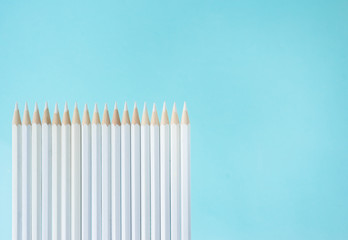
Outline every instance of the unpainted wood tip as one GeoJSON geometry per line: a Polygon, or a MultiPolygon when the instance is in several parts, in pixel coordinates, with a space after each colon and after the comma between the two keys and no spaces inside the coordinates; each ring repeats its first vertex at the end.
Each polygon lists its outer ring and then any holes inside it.
{"type": "Polygon", "coordinates": [[[51,122],[49,110],[47,104],[47,102],[44,110],[44,112],[42,122],[44,124],[51,124],[51,122]]]}
{"type": "Polygon", "coordinates": [[[141,124],[144,125],[148,125],[150,124],[148,112],[147,107],[145,102],[144,104],[142,117],[142,121],[141,124]]]}
{"type": "Polygon", "coordinates": [[[58,103],[56,103],[54,113],[58,113],[59,111],[58,107],[58,103]]]}
{"type": "Polygon", "coordinates": [[[130,124],[129,112],[128,111],[127,103],[125,101],[124,111],[122,117],[122,125],[130,124]]]}
{"type": "Polygon", "coordinates": [[[181,124],[190,124],[188,113],[187,109],[186,102],[184,104],[183,111],[182,115],[181,124]]]}
{"type": "Polygon", "coordinates": [[[32,124],[36,124],[40,125],[41,123],[40,115],[39,112],[38,105],[39,104],[35,103],[35,106],[33,115],[32,124]]]}
{"type": "Polygon", "coordinates": [[[98,109],[97,104],[95,104],[94,112],[93,115],[92,124],[99,124],[101,123],[100,120],[98,109]]]}
{"type": "Polygon", "coordinates": [[[108,108],[107,109],[107,104],[105,104],[104,111],[103,115],[102,124],[109,125],[110,125],[110,120],[108,108]]]}
{"type": "Polygon", "coordinates": [[[23,125],[31,125],[31,122],[28,108],[28,104],[26,102],[23,116],[23,125]]]}
{"type": "Polygon", "coordinates": [[[68,106],[67,102],[65,103],[64,112],[70,111],[68,110],[68,106]]]}
{"type": "Polygon", "coordinates": [[[48,102],[45,102],[45,106],[44,110],[48,109],[48,102]]]}
{"type": "Polygon", "coordinates": [[[73,115],[72,124],[81,124],[79,113],[77,105],[77,103],[75,103],[75,106],[73,115]]]}
{"type": "Polygon", "coordinates": [[[71,125],[71,123],[69,111],[67,107],[67,105],[66,103],[63,115],[62,124],[65,125],[71,125]]]}
{"type": "Polygon", "coordinates": [[[174,103],[173,107],[171,120],[171,124],[177,124],[181,123],[179,121],[178,113],[177,112],[176,103],[174,103]]]}
{"type": "Polygon", "coordinates": [[[137,124],[140,125],[140,122],[139,115],[136,103],[135,102],[132,118],[132,123],[133,125],[137,124]]]}
{"type": "Polygon", "coordinates": [[[58,111],[53,114],[52,125],[61,125],[61,121],[59,112],[58,111]]]}
{"type": "Polygon", "coordinates": [[[13,119],[12,124],[15,125],[21,125],[21,122],[20,115],[18,107],[18,103],[16,103],[15,106],[13,117],[13,119]]]}
{"type": "Polygon", "coordinates": [[[117,109],[117,104],[115,103],[114,111],[113,114],[112,123],[114,126],[117,125],[121,125],[119,114],[118,107],[117,109]]]}
{"type": "Polygon", "coordinates": [[[165,102],[164,101],[163,107],[161,119],[161,125],[164,125],[169,124],[169,120],[168,113],[167,111],[165,102]]]}
{"type": "Polygon", "coordinates": [[[153,108],[151,119],[151,125],[159,125],[159,120],[157,112],[156,106],[154,103],[153,108]]]}
{"type": "Polygon", "coordinates": [[[90,118],[88,108],[86,103],[85,105],[84,112],[82,122],[83,125],[89,125],[90,123],[90,118]]]}

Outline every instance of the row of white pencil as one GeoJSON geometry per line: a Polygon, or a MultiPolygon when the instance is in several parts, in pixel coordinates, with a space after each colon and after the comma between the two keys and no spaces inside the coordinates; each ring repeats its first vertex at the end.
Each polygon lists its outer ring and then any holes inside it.
{"type": "Polygon", "coordinates": [[[81,123],[76,104],[71,122],[67,105],[66,103],[61,123],[57,105],[51,122],[47,102],[41,122],[38,108],[36,104],[31,124],[27,103],[24,112],[22,123],[17,104],[14,113],[12,127],[12,240],[20,239],[87,240],[113,239],[118,240],[167,240],[191,240],[190,191],[190,124],[185,103],[180,124],[175,104],[174,105],[170,124],[165,104],[164,104],[160,123],[154,104],[150,123],[145,103],[141,123],[136,105],[135,105],[131,123],[126,103],[125,105],[121,123],[116,103],[111,122],[106,104],[101,124],[96,104],[91,124],[89,113],[86,105],[81,123]]]}

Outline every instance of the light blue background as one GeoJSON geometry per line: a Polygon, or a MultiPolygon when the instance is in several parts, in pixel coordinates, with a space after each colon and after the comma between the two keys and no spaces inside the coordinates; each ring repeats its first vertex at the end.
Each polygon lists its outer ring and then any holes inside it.
{"type": "Polygon", "coordinates": [[[28,101],[32,116],[34,101],[39,102],[41,114],[46,100],[52,113],[56,101],[62,113],[64,101],[68,101],[71,110],[76,100],[81,111],[85,102],[90,108],[97,101],[101,110],[105,102],[111,106],[117,100],[122,110],[125,99],[132,106],[135,100],[141,105],[145,101],[150,105],[155,101],[161,113],[162,102],[166,101],[170,111],[175,100],[181,113],[183,102],[187,101],[192,128],[192,239],[348,239],[348,1],[205,1],[167,2],[133,1],[88,3],[44,1],[40,2],[3,0],[0,4],[0,151],[1,155],[0,170],[1,193],[0,204],[0,225],[1,239],[11,239],[11,123],[14,105],[17,100],[22,114],[25,101],[28,101]]]}

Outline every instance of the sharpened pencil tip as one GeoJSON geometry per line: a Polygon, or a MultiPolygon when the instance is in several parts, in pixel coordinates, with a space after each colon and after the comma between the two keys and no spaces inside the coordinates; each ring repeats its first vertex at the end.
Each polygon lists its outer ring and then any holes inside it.
{"type": "Polygon", "coordinates": [[[84,111],[87,111],[88,109],[87,104],[85,104],[84,111]]]}
{"type": "Polygon", "coordinates": [[[104,109],[104,111],[107,111],[108,109],[107,104],[105,104],[104,109]]]}
{"type": "Polygon", "coordinates": [[[44,110],[48,109],[48,102],[46,100],[45,105],[45,106],[44,110]]]}
{"type": "Polygon", "coordinates": [[[166,109],[166,103],[164,102],[162,111],[165,111],[166,109]]]}
{"type": "Polygon", "coordinates": [[[96,103],[95,105],[94,110],[94,112],[98,112],[98,108],[96,103]]]}
{"type": "Polygon", "coordinates": [[[67,102],[65,103],[64,112],[68,112],[69,110],[68,111],[68,106],[67,102]]]}
{"type": "Polygon", "coordinates": [[[147,105],[145,101],[144,103],[143,112],[147,111],[147,105]]]}
{"type": "Polygon", "coordinates": [[[75,106],[74,109],[75,109],[79,108],[77,106],[77,102],[75,102],[75,106]]]}
{"type": "Polygon", "coordinates": [[[38,111],[38,105],[36,101],[35,103],[34,112],[38,111]]]}
{"type": "Polygon", "coordinates": [[[156,112],[157,111],[155,102],[153,105],[153,112],[156,112]]]}
{"type": "Polygon", "coordinates": [[[115,102],[114,109],[114,110],[118,110],[117,103],[118,102],[115,102]]]}
{"type": "Polygon", "coordinates": [[[15,105],[15,110],[14,108],[15,111],[18,110],[18,102],[16,102],[15,105]]]}
{"type": "Polygon", "coordinates": [[[173,108],[173,112],[177,112],[176,103],[174,102],[173,108]]]}
{"type": "Polygon", "coordinates": [[[184,101],[184,104],[183,111],[187,111],[186,101],[185,103],[184,101]]]}
{"type": "Polygon", "coordinates": [[[134,109],[137,109],[137,105],[135,101],[134,105],[134,109]]]}
{"type": "Polygon", "coordinates": [[[58,102],[57,104],[56,102],[55,107],[54,113],[58,113],[58,102]]]}
{"type": "Polygon", "coordinates": [[[28,103],[26,101],[24,111],[28,111],[28,103]]]}
{"type": "Polygon", "coordinates": [[[125,102],[124,109],[124,111],[128,111],[127,102],[125,102]]]}

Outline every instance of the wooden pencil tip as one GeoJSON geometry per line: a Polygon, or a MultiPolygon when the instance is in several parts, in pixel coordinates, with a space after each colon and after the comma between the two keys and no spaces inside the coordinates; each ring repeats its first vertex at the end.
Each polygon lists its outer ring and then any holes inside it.
{"type": "Polygon", "coordinates": [[[56,103],[54,113],[58,113],[59,112],[58,107],[58,103],[56,103]]]}
{"type": "Polygon", "coordinates": [[[20,113],[19,115],[18,103],[16,103],[15,106],[13,118],[12,124],[15,125],[19,125],[21,124],[20,113]]]}
{"type": "Polygon", "coordinates": [[[61,121],[58,107],[58,105],[56,102],[54,114],[53,115],[52,124],[55,125],[61,125],[61,121]]]}
{"type": "Polygon", "coordinates": [[[156,107],[155,103],[154,102],[153,109],[153,110],[151,118],[151,125],[159,125],[159,121],[156,107]]]}
{"type": "Polygon", "coordinates": [[[28,111],[28,103],[26,101],[24,111],[28,111]]]}
{"type": "Polygon", "coordinates": [[[48,102],[45,102],[45,106],[44,110],[48,109],[48,102]]]}
{"type": "Polygon", "coordinates": [[[39,113],[38,105],[39,104],[35,103],[35,106],[33,115],[32,124],[41,124],[40,114],[39,113]]]}
{"type": "Polygon", "coordinates": [[[118,102],[115,102],[114,109],[114,110],[118,110],[117,103],[118,102]]]}
{"type": "Polygon", "coordinates": [[[96,103],[95,106],[93,115],[92,124],[100,124],[100,119],[98,110],[97,105],[96,103]]]}
{"type": "Polygon", "coordinates": [[[75,107],[73,115],[72,124],[81,124],[79,113],[77,105],[77,103],[75,103],[75,107]]]}
{"type": "Polygon", "coordinates": [[[142,117],[142,121],[141,124],[144,125],[149,125],[150,123],[148,113],[147,107],[145,102],[144,104],[142,117]]]}
{"type": "Polygon", "coordinates": [[[165,102],[164,101],[163,107],[161,119],[161,124],[164,125],[169,124],[169,120],[167,111],[165,102]]]}
{"type": "Polygon", "coordinates": [[[133,113],[132,120],[132,124],[136,124],[140,125],[140,122],[139,115],[136,103],[135,102],[133,113]]]}
{"type": "Polygon", "coordinates": [[[27,102],[26,101],[25,106],[23,117],[23,125],[31,125],[31,122],[29,113],[28,106],[27,102]]]}
{"type": "Polygon", "coordinates": [[[113,114],[112,123],[114,126],[117,125],[121,125],[119,114],[116,102],[115,104],[114,110],[113,114]]]}
{"type": "Polygon", "coordinates": [[[129,112],[128,111],[127,102],[125,102],[123,115],[122,118],[122,124],[130,124],[129,112]]]}
{"type": "Polygon", "coordinates": [[[49,110],[47,105],[47,101],[45,107],[44,112],[44,113],[42,121],[43,124],[51,124],[51,122],[49,110]]]}
{"type": "Polygon", "coordinates": [[[179,121],[178,113],[177,112],[176,103],[174,102],[172,113],[171,122],[171,124],[177,124],[181,123],[179,121]]]}
{"type": "Polygon", "coordinates": [[[181,124],[190,124],[188,113],[187,109],[186,102],[184,102],[183,112],[182,115],[181,124]]]}
{"type": "Polygon", "coordinates": [[[103,115],[102,124],[110,125],[110,119],[108,110],[107,105],[108,104],[105,104],[104,111],[103,115]]]}
{"type": "Polygon", "coordinates": [[[98,112],[98,109],[97,104],[95,104],[94,111],[95,112],[99,113],[98,112]]]}
{"type": "Polygon", "coordinates": [[[85,125],[89,125],[90,123],[90,118],[88,108],[86,103],[85,105],[84,113],[83,115],[82,124],[85,125]]]}

